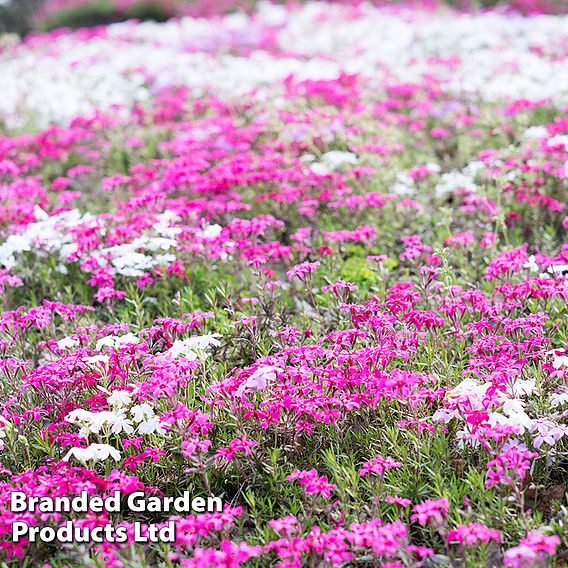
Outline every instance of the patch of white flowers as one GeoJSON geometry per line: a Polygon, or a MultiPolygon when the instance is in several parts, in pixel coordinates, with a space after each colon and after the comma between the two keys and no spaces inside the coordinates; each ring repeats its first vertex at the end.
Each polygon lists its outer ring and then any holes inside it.
{"type": "MultiPolygon", "coordinates": [[[[22,232],[9,235],[5,241],[0,244],[0,267],[11,269],[18,265],[24,253],[31,252],[38,256],[56,255],[59,261],[57,268],[62,274],[67,272],[66,260],[77,253],[78,246],[70,229],[79,225],[95,227],[100,225],[100,220],[88,213],[83,215],[77,210],[71,210],[50,216],[36,205],[35,211],[36,221],[28,224],[22,232]]],[[[165,213],[158,217],[154,229],[157,235],[145,235],[135,238],[129,243],[97,249],[88,254],[102,267],[110,265],[114,273],[129,277],[139,277],[158,266],[166,266],[176,260],[176,256],[172,253],[177,247],[177,243],[174,239],[181,229],[169,226],[172,217],[165,213]]],[[[214,235],[218,233],[215,225],[208,233],[214,235]]],[[[105,227],[99,227],[101,234],[105,232],[105,227]]]]}
{"type": "Polygon", "coordinates": [[[92,434],[99,434],[104,431],[117,435],[123,433],[130,435],[136,433],[142,435],[155,434],[164,435],[165,431],[152,406],[146,403],[132,405],[132,393],[122,390],[115,390],[108,396],[107,401],[111,409],[107,411],[92,412],[84,409],[77,409],[69,413],[65,418],[68,423],[80,425],[80,436],[87,438],[92,434]]]}
{"type": "Polygon", "coordinates": [[[105,347],[115,348],[115,349],[125,345],[140,344],[140,339],[134,334],[130,332],[122,336],[107,336],[99,339],[96,343],[95,350],[100,351],[105,347]]]}
{"type": "Polygon", "coordinates": [[[4,438],[5,440],[7,434],[6,430],[10,427],[10,423],[1,415],[0,416],[0,450],[4,450],[4,438]]]}
{"type": "Polygon", "coordinates": [[[189,338],[181,340],[176,340],[170,349],[169,349],[164,353],[173,359],[183,358],[191,360],[203,359],[207,357],[209,348],[213,346],[220,346],[219,338],[222,336],[217,333],[210,333],[199,336],[193,336],[189,338]]]}
{"type": "MultiPolygon", "coordinates": [[[[487,422],[492,426],[500,424],[514,427],[519,435],[530,432],[533,437],[533,446],[538,449],[542,443],[553,445],[562,437],[568,434],[568,428],[558,423],[559,415],[551,414],[542,418],[533,418],[527,413],[525,397],[535,392],[537,388],[536,379],[517,379],[506,391],[497,394],[501,405],[499,410],[489,411],[487,422]]],[[[476,411],[485,410],[484,401],[487,391],[491,387],[491,383],[479,383],[476,379],[468,378],[446,393],[446,398],[463,401],[467,408],[476,411]]],[[[476,439],[471,439],[472,427],[467,423],[455,433],[458,440],[458,445],[461,449],[467,444],[474,447],[480,446],[476,439]]],[[[462,419],[463,417],[458,409],[440,408],[434,414],[432,419],[446,423],[455,418],[462,419]]],[[[549,401],[552,409],[568,402],[568,393],[563,393],[552,394],[549,401]]]]}
{"type": "Polygon", "coordinates": [[[537,16],[525,18],[494,12],[456,14],[450,11],[396,11],[367,4],[361,5],[360,16],[352,17],[349,6],[307,2],[293,10],[270,3],[260,3],[254,15],[235,14],[212,20],[186,18],[165,23],[122,23],[109,26],[104,37],[81,38],[67,33],[49,41],[24,44],[0,54],[1,85],[0,113],[9,126],[20,127],[30,118],[41,126],[53,121],[65,122],[74,116],[116,104],[127,106],[133,101],[147,100],[155,86],[186,85],[197,95],[209,90],[222,94],[240,95],[255,90],[258,98],[279,97],[277,83],[292,74],[299,79],[334,79],[342,73],[360,73],[379,88],[384,84],[385,73],[401,81],[418,81],[427,73],[448,81],[454,91],[478,94],[487,99],[514,98],[568,100],[568,58],[548,55],[564,53],[568,16],[537,16]],[[262,40],[269,33],[274,36],[285,57],[274,56],[263,49],[262,40]],[[433,57],[455,56],[456,65],[433,64],[433,57]],[[239,55],[239,48],[247,48],[247,55],[239,55]],[[531,48],[542,45],[542,55],[531,48]]]}
{"type": "Polygon", "coordinates": [[[82,463],[85,463],[89,461],[103,461],[109,458],[113,459],[116,461],[120,461],[121,455],[117,449],[107,444],[99,444],[95,443],[85,448],[74,447],[63,457],[63,461],[68,461],[73,457],[82,463]]]}
{"type": "Polygon", "coordinates": [[[443,174],[440,178],[435,188],[435,193],[437,197],[443,197],[454,192],[455,190],[464,189],[472,191],[475,191],[477,186],[474,181],[474,176],[458,171],[454,171],[443,174]]]}
{"type": "MultiPolygon", "coordinates": [[[[16,234],[11,234],[0,246],[0,265],[10,269],[16,266],[21,254],[32,251],[38,255],[57,254],[62,264],[66,258],[77,251],[77,244],[72,242],[72,235],[69,229],[81,224],[97,223],[96,218],[88,213],[83,215],[77,210],[71,210],[50,216],[40,208],[36,206],[35,211],[36,221],[27,225],[23,232],[16,234]]],[[[59,269],[65,273],[65,266],[60,263],[59,269]]]]}
{"type": "Polygon", "coordinates": [[[128,243],[101,249],[92,254],[92,257],[97,259],[100,266],[106,266],[109,262],[106,258],[110,257],[110,262],[111,265],[116,273],[130,277],[139,277],[153,268],[157,266],[169,264],[175,260],[175,255],[170,253],[166,255],[166,251],[177,248],[177,242],[173,239],[162,237],[139,237],[128,243]],[[146,252],[154,253],[158,252],[160,254],[146,254],[146,252]]]}
{"type": "MultiPolygon", "coordinates": [[[[311,170],[318,175],[325,175],[343,170],[347,166],[352,166],[358,163],[358,158],[355,153],[340,151],[330,151],[325,153],[321,156],[320,161],[313,161],[310,166],[311,170]]],[[[303,156],[304,161],[309,161],[310,153],[303,156]]]]}

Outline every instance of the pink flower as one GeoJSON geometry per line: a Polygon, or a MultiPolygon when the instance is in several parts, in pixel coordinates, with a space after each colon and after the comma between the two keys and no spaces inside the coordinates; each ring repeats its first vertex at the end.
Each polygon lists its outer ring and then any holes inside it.
{"type": "Polygon", "coordinates": [[[449,531],[447,537],[447,542],[453,542],[464,543],[467,545],[472,545],[478,542],[486,543],[490,540],[497,542],[501,542],[501,536],[499,531],[495,529],[491,529],[481,524],[473,522],[468,525],[459,525],[454,529],[449,531]]]}
{"type": "Polygon", "coordinates": [[[258,446],[258,441],[249,439],[246,434],[241,437],[234,439],[230,442],[228,447],[220,447],[214,457],[218,459],[223,458],[229,461],[233,461],[235,454],[242,453],[246,456],[250,456],[252,447],[258,446]]]}
{"type": "Polygon", "coordinates": [[[398,507],[405,508],[413,504],[411,500],[406,498],[402,498],[398,496],[392,496],[388,495],[386,496],[385,497],[385,501],[391,504],[396,504],[398,507]]]}
{"type": "Polygon", "coordinates": [[[330,496],[332,491],[336,491],[336,486],[332,484],[328,483],[327,476],[323,475],[319,477],[315,469],[307,470],[300,470],[296,469],[293,473],[287,476],[287,481],[297,480],[304,488],[307,494],[319,494],[326,498],[330,496]]]}
{"type": "Polygon", "coordinates": [[[530,460],[539,456],[537,453],[526,450],[522,450],[511,448],[501,452],[495,459],[487,463],[487,471],[486,488],[500,483],[508,486],[516,480],[523,480],[531,464],[530,460]]]}
{"type": "Polygon", "coordinates": [[[278,519],[273,519],[269,521],[269,526],[275,531],[281,534],[291,535],[297,532],[301,527],[299,522],[294,515],[289,515],[278,519]]]}
{"type": "Polygon", "coordinates": [[[520,541],[519,545],[505,551],[503,562],[505,566],[510,566],[513,568],[528,568],[537,565],[545,559],[547,555],[552,556],[556,553],[556,549],[560,544],[560,539],[557,535],[547,536],[539,532],[533,531],[528,533],[526,537],[520,541]]]}
{"type": "Polygon", "coordinates": [[[437,500],[428,500],[414,506],[413,513],[410,518],[413,522],[419,522],[420,525],[425,525],[430,521],[434,521],[438,523],[442,522],[443,518],[449,509],[449,502],[445,497],[437,500]]]}
{"type": "Polygon", "coordinates": [[[359,474],[363,477],[369,473],[376,474],[374,475],[382,476],[385,471],[389,469],[399,468],[403,465],[392,458],[393,457],[388,456],[384,458],[378,453],[374,458],[364,464],[361,468],[359,474]]]}
{"type": "Polygon", "coordinates": [[[302,281],[306,280],[306,276],[311,274],[322,264],[318,261],[313,262],[304,262],[296,265],[290,269],[287,273],[288,278],[291,280],[295,277],[302,281]]]}

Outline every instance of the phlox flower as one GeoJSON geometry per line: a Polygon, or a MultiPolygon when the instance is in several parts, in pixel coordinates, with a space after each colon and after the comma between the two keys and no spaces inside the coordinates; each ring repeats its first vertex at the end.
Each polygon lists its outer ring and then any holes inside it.
{"type": "Polygon", "coordinates": [[[553,409],[563,405],[568,404],[568,391],[562,391],[564,392],[559,392],[551,394],[549,399],[550,405],[553,409]]]}
{"type": "Polygon", "coordinates": [[[297,480],[304,488],[307,494],[320,494],[324,497],[329,497],[332,491],[336,491],[336,486],[332,484],[328,483],[327,476],[323,475],[319,477],[315,469],[307,470],[300,470],[296,469],[293,473],[287,476],[287,481],[297,480]]]}
{"type": "Polygon", "coordinates": [[[154,416],[154,411],[152,407],[146,403],[136,405],[130,408],[130,413],[132,417],[135,422],[139,423],[154,416]]]}
{"type": "Polygon", "coordinates": [[[147,420],[140,422],[137,428],[137,432],[141,434],[151,434],[155,433],[157,434],[164,435],[166,432],[162,425],[157,417],[152,417],[147,420]]]}
{"type": "MultiPolygon", "coordinates": [[[[332,172],[341,170],[345,165],[356,165],[359,161],[357,157],[354,153],[334,150],[324,153],[321,157],[319,162],[313,162],[310,166],[311,170],[318,175],[327,175],[332,172]]],[[[304,161],[308,161],[309,155],[307,154],[303,156],[304,161]]]]}
{"type": "Polygon", "coordinates": [[[257,391],[266,389],[270,384],[276,380],[277,372],[282,370],[278,367],[270,365],[262,365],[255,370],[239,387],[235,392],[235,396],[239,397],[247,391],[257,391]]]}
{"type": "Polygon", "coordinates": [[[538,565],[546,558],[546,555],[552,556],[556,553],[556,549],[560,544],[560,538],[556,535],[548,536],[536,531],[530,531],[525,538],[520,541],[519,545],[505,551],[504,555],[503,564],[515,568],[529,568],[533,566],[538,565]]]}
{"type": "Polygon", "coordinates": [[[311,262],[306,261],[296,265],[291,268],[287,273],[288,278],[291,280],[295,277],[302,281],[304,281],[307,275],[312,274],[321,264],[319,261],[311,262]]]}
{"type": "Polygon", "coordinates": [[[413,513],[410,518],[413,522],[417,522],[421,525],[426,525],[429,521],[442,522],[443,518],[448,511],[449,507],[449,502],[445,497],[437,500],[428,500],[414,506],[413,513]]]}
{"type": "Polygon", "coordinates": [[[67,415],[65,420],[70,423],[79,423],[82,427],[80,432],[82,436],[86,437],[91,433],[97,434],[101,431],[102,427],[106,425],[110,426],[113,433],[118,434],[123,431],[129,434],[134,431],[131,420],[127,418],[123,413],[119,412],[104,411],[98,412],[92,412],[81,409],[76,409],[67,415]]]}
{"type": "Polygon", "coordinates": [[[351,523],[349,526],[349,531],[346,536],[355,549],[361,549],[370,548],[373,552],[379,556],[394,556],[405,547],[408,530],[407,526],[400,521],[384,524],[380,518],[376,518],[364,523],[351,523]]]}
{"type": "Polygon", "coordinates": [[[129,419],[123,414],[119,412],[113,420],[111,430],[113,434],[119,434],[123,431],[131,435],[134,431],[132,424],[132,420],[129,419]]]}
{"type": "Polygon", "coordinates": [[[300,523],[294,515],[288,515],[288,516],[276,519],[272,519],[269,521],[269,525],[272,529],[278,533],[283,534],[290,535],[296,533],[300,528],[300,523]]]}
{"type": "Polygon", "coordinates": [[[359,472],[359,474],[363,477],[369,473],[375,474],[381,477],[386,470],[395,468],[399,468],[403,465],[392,458],[393,457],[388,456],[385,458],[378,453],[376,456],[362,466],[359,472]]]}
{"type": "Polygon", "coordinates": [[[119,408],[130,405],[132,396],[130,392],[122,390],[116,390],[107,398],[107,402],[112,406],[119,408]]]}
{"type": "Polygon", "coordinates": [[[185,457],[190,458],[196,453],[199,452],[207,453],[212,443],[210,440],[202,440],[198,438],[191,438],[182,442],[180,448],[181,448],[181,452],[185,457]]]}
{"type": "Polygon", "coordinates": [[[386,495],[385,500],[386,502],[391,504],[395,504],[399,507],[405,508],[411,505],[412,505],[412,501],[410,499],[404,498],[397,496],[386,495]]]}
{"type": "Polygon", "coordinates": [[[226,565],[240,566],[246,564],[249,560],[261,556],[262,549],[258,546],[252,546],[245,542],[236,543],[228,540],[224,540],[219,545],[218,549],[208,549],[196,547],[193,552],[193,558],[183,561],[184,568],[202,568],[205,566],[221,566],[226,565]]]}
{"type": "Polygon", "coordinates": [[[75,347],[80,343],[78,339],[70,337],[66,337],[58,341],[57,344],[58,349],[63,350],[73,349],[75,347]]]}
{"type": "Polygon", "coordinates": [[[478,543],[478,542],[485,543],[492,539],[496,542],[501,542],[501,536],[499,530],[489,528],[484,525],[473,522],[468,525],[457,525],[456,528],[449,531],[447,537],[447,542],[453,542],[464,543],[467,545],[472,545],[478,543]]]}
{"type": "Polygon", "coordinates": [[[565,350],[562,348],[551,350],[546,353],[546,355],[551,357],[552,361],[552,365],[555,370],[558,370],[562,368],[568,368],[568,355],[565,354],[565,350]]]}
{"type": "Polygon", "coordinates": [[[86,448],[73,447],[63,458],[63,461],[69,461],[73,457],[84,463],[88,461],[104,461],[110,457],[118,462],[121,458],[120,452],[113,447],[107,444],[92,444],[86,448]]]}
{"type": "Polygon", "coordinates": [[[140,339],[134,334],[130,332],[120,337],[116,336],[107,336],[99,339],[96,343],[95,350],[100,351],[105,347],[117,348],[125,345],[136,344],[140,343],[140,339]]]}
{"type": "Polygon", "coordinates": [[[9,423],[1,414],[0,416],[0,450],[4,450],[4,445],[3,440],[6,436],[6,429],[9,425],[9,423]]]}
{"type": "Polygon", "coordinates": [[[238,438],[234,439],[230,442],[228,447],[219,448],[215,456],[216,459],[223,458],[229,461],[233,461],[235,454],[242,453],[246,456],[251,456],[251,448],[258,446],[258,441],[249,439],[246,434],[238,438]]]}
{"type": "Polygon", "coordinates": [[[530,466],[530,459],[538,457],[537,453],[529,451],[524,451],[521,449],[511,448],[503,451],[492,460],[487,463],[487,471],[486,488],[501,483],[509,486],[515,479],[523,480],[530,466]]]}
{"type": "Polygon", "coordinates": [[[106,355],[96,355],[94,356],[88,356],[83,358],[83,361],[88,364],[91,365],[103,364],[104,365],[108,364],[110,358],[106,355]]]}
{"type": "Polygon", "coordinates": [[[184,358],[191,360],[197,360],[201,356],[206,355],[208,348],[212,346],[220,346],[221,342],[217,339],[222,335],[215,333],[198,336],[193,336],[187,339],[181,340],[176,340],[170,349],[164,353],[173,359],[184,358]]]}
{"type": "Polygon", "coordinates": [[[535,420],[529,429],[534,436],[533,441],[533,446],[538,450],[542,444],[545,443],[551,446],[555,445],[559,440],[568,434],[568,428],[567,426],[546,418],[540,418],[542,419],[535,420]]]}

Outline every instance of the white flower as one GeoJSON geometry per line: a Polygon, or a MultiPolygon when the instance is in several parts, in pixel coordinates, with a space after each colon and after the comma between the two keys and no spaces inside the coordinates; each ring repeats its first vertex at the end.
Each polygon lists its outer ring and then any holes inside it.
{"type": "Polygon", "coordinates": [[[321,176],[330,174],[331,172],[330,168],[325,164],[318,162],[314,162],[309,166],[313,173],[314,173],[321,176]]]}
{"type": "Polygon", "coordinates": [[[129,344],[139,344],[140,340],[134,333],[128,333],[120,337],[116,336],[107,336],[102,338],[98,340],[96,344],[95,349],[99,351],[104,347],[118,347],[129,344]]]}
{"type": "Polygon", "coordinates": [[[301,155],[300,157],[300,161],[307,164],[314,162],[316,160],[316,156],[312,154],[308,153],[301,155]]]}
{"type": "Polygon", "coordinates": [[[467,443],[474,448],[478,447],[480,444],[479,440],[474,438],[468,439],[471,434],[471,430],[469,425],[465,425],[463,429],[456,431],[456,435],[457,443],[458,448],[463,449],[467,443]]]}
{"type": "Polygon", "coordinates": [[[33,251],[39,254],[52,253],[58,253],[60,260],[63,260],[77,248],[76,243],[71,243],[72,235],[68,228],[90,221],[92,217],[88,214],[82,216],[78,210],[70,210],[50,217],[38,207],[35,212],[37,221],[26,226],[22,233],[10,235],[0,246],[0,264],[7,268],[12,268],[16,266],[19,254],[23,252],[33,251]]]}
{"type": "Polygon", "coordinates": [[[540,267],[537,263],[534,255],[530,255],[528,258],[527,262],[525,262],[522,267],[533,272],[540,272],[540,267]]]}
{"type": "Polygon", "coordinates": [[[476,187],[472,177],[457,171],[453,171],[442,175],[435,189],[436,197],[442,197],[459,189],[467,189],[471,191],[475,191],[476,187]]]}
{"type": "Polygon", "coordinates": [[[513,396],[517,397],[524,396],[528,395],[532,393],[536,390],[536,379],[519,379],[514,382],[511,389],[513,396]]]}
{"type": "Polygon", "coordinates": [[[115,423],[117,415],[112,412],[108,411],[100,411],[102,412],[92,413],[90,418],[85,427],[90,433],[94,433],[98,434],[104,425],[112,425],[115,423]]]}
{"type": "Polygon", "coordinates": [[[95,356],[91,356],[85,357],[84,356],[83,361],[88,364],[95,365],[100,363],[106,365],[109,361],[109,357],[106,355],[97,355],[95,356]]]}
{"type": "Polygon", "coordinates": [[[114,347],[115,345],[115,337],[113,336],[107,336],[98,340],[94,348],[98,351],[102,350],[103,347],[114,347]]]}
{"type": "Polygon", "coordinates": [[[447,423],[454,418],[456,418],[458,414],[456,410],[450,410],[442,408],[437,410],[431,418],[435,421],[440,421],[444,423],[447,423]]]}
{"type": "Polygon", "coordinates": [[[490,413],[489,422],[492,426],[497,423],[504,423],[518,428],[518,433],[523,434],[525,430],[531,428],[533,424],[533,420],[528,416],[524,410],[524,402],[518,399],[507,399],[503,405],[503,410],[507,416],[506,420],[500,413],[490,413]]]}
{"type": "Polygon", "coordinates": [[[503,404],[503,409],[506,414],[512,414],[522,412],[524,412],[525,403],[520,399],[506,399],[503,404]]]}
{"type": "Polygon", "coordinates": [[[527,139],[534,138],[540,139],[548,136],[548,129],[544,126],[530,126],[523,134],[523,138],[527,139]]]}
{"type": "Polygon", "coordinates": [[[89,411],[82,409],[77,409],[70,412],[65,418],[66,421],[70,423],[87,422],[91,420],[93,413],[89,411]]]}
{"type": "Polygon", "coordinates": [[[564,145],[567,150],[568,148],[568,135],[556,135],[548,139],[547,144],[548,142],[548,146],[564,145]]]}
{"type": "Polygon", "coordinates": [[[145,403],[138,405],[134,406],[129,410],[135,422],[141,422],[145,420],[154,416],[154,412],[153,408],[149,405],[145,403]]]}
{"type": "Polygon", "coordinates": [[[551,394],[550,399],[549,397],[550,404],[552,408],[556,408],[563,405],[568,403],[568,390],[563,392],[555,393],[551,394]]]}
{"type": "Polygon", "coordinates": [[[390,188],[390,192],[395,194],[399,196],[411,195],[416,192],[414,181],[407,173],[399,172],[396,176],[396,181],[390,188]]]}
{"type": "Polygon", "coordinates": [[[123,431],[129,434],[133,434],[134,428],[132,425],[132,420],[128,419],[125,415],[121,413],[116,415],[112,422],[112,426],[111,431],[115,434],[119,434],[123,431]]]}
{"type": "Polygon", "coordinates": [[[117,461],[121,459],[120,452],[113,447],[107,444],[92,444],[86,448],[80,448],[76,447],[71,449],[63,458],[63,461],[69,461],[71,457],[74,457],[81,462],[84,463],[90,460],[95,461],[102,461],[107,459],[110,457],[117,461]]]}
{"type": "Polygon", "coordinates": [[[126,418],[123,412],[114,412],[110,411],[92,412],[81,409],[76,409],[67,415],[65,420],[70,423],[79,423],[82,427],[80,433],[83,437],[87,437],[90,433],[98,434],[104,426],[110,426],[113,433],[117,434],[124,430],[126,432],[130,434],[134,429],[131,420],[126,418]]]}
{"type": "Polygon", "coordinates": [[[562,348],[551,350],[545,354],[552,356],[552,366],[556,371],[562,367],[568,367],[568,356],[564,355],[565,350],[562,348]]]}
{"type": "Polygon", "coordinates": [[[552,274],[560,274],[568,272],[568,264],[556,264],[548,267],[548,272],[552,274]]]}
{"type": "Polygon", "coordinates": [[[116,390],[108,397],[107,402],[111,405],[120,408],[124,406],[128,406],[131,402],[131,398],[132,396],[130,392],[122,390],[116,390]]]}
{"type": "Polygon", "coordinates": [[[71,349],[79,345],[79,340],[69,337],[65,337],[57,342],[57,347],[61,350],[71,349]]]}
{"type": "Polygon", "coordinates": [[[246,379],[239,387],[236,392],[236,396],[241,396],[246,390],[256,391],[264,389],[277,378],[276,372],[281,370],[280,368],[268,365],[264,365],[255,370],[251,376],[246,379]]]}
{"type": "Polygon", "coordinates": [[[200,238],[209,239],[214,239],[221,235],[222,229],[221,225],[216,224],[208,225],[201,230],[197,233],[200,238]]]}
{"type": "Polygon", "coordinates": [[[115,339],[115,345],[118,346],[129,344],[139,344],[140,340],[135,334],[131,333],[128,333],[124,335],[115,339]]]}
{"type": "Polygon", "coordinates": [[[341,151],[330,151],[322,155],[321,159],[321,163],[325,166],[330,170],[335,171],[341,170],[345,165],[356,165],[359,161],[357,157],[354,153],[341,151]]]}
{"type": "Polygon", "coordinates": [[[182,357],[190,360],[194,360],[198,359],[200,355],[204,355],[207,349],[212,346],[219,346],[220,344],[218,338],[222,336],[214,332],[214,334],[206,334],[199,336],[193,336],[187,339],[181,340],[176,340],[170,349],[164,353],[175,359],[182,357]]]}
{"type": "Polygon", "coordinates": [[[158,418],[156,417],[152,417],[147,420],[140,422],[137,429],[138,433],[143,434],[149,434],[156,433],[162,435],[166,433],[158,418]]]}
{"type": "Polygon", "coordinates": [[[3,450],[4,448],[3,440],[6,436],[6,430],[10,425],[10,424],[1,414],[0,416],[0,450],[3,450]]]}
{"type": "Polygon", "coordinates": [[[482,407],[482,401],[485,396],[486,392],[492,385],[489,383],[480,384],[472,378],[465,379],[455,387],[446,393],[446,397],[451,399],[454,398],[467,398],[467,399],[474,410],[480,410],[482,407]]]}
{"type": "Polygon", "coordinates": [[[441,171],[441,167],[439,164],[432,162],[428,162],[425,166],[428,170],[434,173],[438,173],[441,171]]]}

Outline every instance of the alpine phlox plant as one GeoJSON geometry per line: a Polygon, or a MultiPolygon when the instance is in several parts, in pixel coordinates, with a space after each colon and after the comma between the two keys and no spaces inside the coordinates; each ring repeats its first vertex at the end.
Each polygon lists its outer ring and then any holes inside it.
{"type": "Polygon", "coordinates": [[[251,14],[156,23],[130,22],[86,30],[35,34],[0,51],[0,234],[0,553],[6,566],[277,566],[285,568],[308,566],[509,566],[519,568],[562,565],[568,554],[566,483],[568,464],[568,216],[566,195],[568,172],[568,17],[487,11],[476,13],[345,4],[260,5],[251,14]],[[225,505],[219,512],[14,512],[9,504],[14,491],[37,497],[122,494],[219,496],[225,505]],[[13,523],[57,527],[70,520],[83,529],[112,523],[126,529],[129,541],[50,543],[11,539],[13,523]],[[176,521],[175,543],[134,543],[134,522],[165,524],[176,521]]]}

